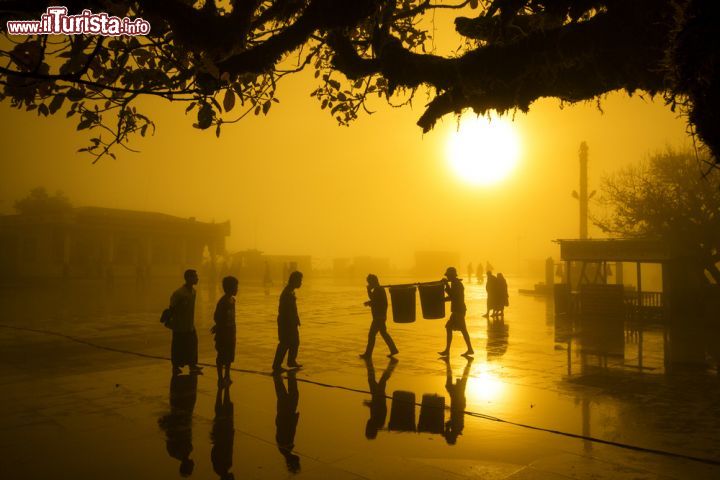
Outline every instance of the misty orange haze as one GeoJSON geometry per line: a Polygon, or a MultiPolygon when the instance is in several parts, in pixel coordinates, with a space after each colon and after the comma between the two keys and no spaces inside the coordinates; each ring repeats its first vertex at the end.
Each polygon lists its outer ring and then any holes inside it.
{"type": "Polygon", "coordinates": [[[536,101],[527,115],[519,113],[509,117],[522,141],[522,152],[515,170],[505,181],[484,187],[463,182],[450,168],[446,156],[446,137],[457,128],[456,118],[448,117],[425,136],[415,124],[422,108],[391,109],[377,101],[374,115],[365,115],[349,128],[341,127],[307,95],[315,84],[308,74],[281,84],[279,100],[267,117],[253,117],[223,128],[221,138],[192,128],[193,119],[182,114],[183,106],[146,99],[143,109],[158,123],[157,135],[131,143],[140,153],[123,152],[117,161],[106,159],[93,166],[90,158],[75,153],[87,140],[62,116],[46,118],[0,106],[4,127],[0,135],[5,155],[0,167],[0,211],[11,214],[13,202],[26,195],[33,186],[43,185],[51,192],[62,189],[76,206],[89,205],[156,211],[208,221],[232,221],[228,249],[257,248],[270,253],[310,254],[320,261],[338,256],[367,255],[387,257],[397,266],[411,266],[415,250],[448,250],[461,252],[465,262],[491,260],[497,269],[508,270],[524,266],[526,258],[542,258],[556,252],[552,239],[577,236],[577,206],[569,193],[578,186],[578,146],[584,139],[590,146],[590,189],[597,189],[601,176],[668,146],[688,144],[685,122],[660,101],[617,93],[602,100],[603,114],[593,102],[560,108],[557,100],[536,101]]]}

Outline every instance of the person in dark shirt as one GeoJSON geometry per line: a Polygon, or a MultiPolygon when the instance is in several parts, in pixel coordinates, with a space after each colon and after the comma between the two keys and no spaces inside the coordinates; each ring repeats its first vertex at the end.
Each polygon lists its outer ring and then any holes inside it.
{"type": "Polygon", "coordinates": [[[287,284],[280,295],[277,320],[279,341],[272,366],[273,373],[280,373],[283,371],[282,364],[286,354],[288,355],[287,364],[288,368],[299,368],[302,366],[297,363],[297,357],[299,346],[299,330],[300,322],[294,290],[301,287],[302,283],[303,275],[300,271],[293,271],[290,275],[287,284]]]}
{"type": "Polygon", "coordinates": [[[452,341],[452,334],[453,330],[457,330],[461,332],[466,343],[467,349],[462,355],[468,356],[474,353],[471,343],[465,320],[466,312],[466,307],[464,299],[464,287],[461,281],[457,276],[457,271],[453,266],[446,269],[444,281],[445,285],[446,296],[445,301],[451,302],[451,314],[445,326],[446,330],[446,349],[437,353],[444,357],[449,355],[452,341]]]}
{"type": "Polygon", "coordinates": [[[230,376],[230,367],[235,358],[236,335],[235,312],[235,297],[238,291],[238,279],[232,276],[223,277],[222,283],[224,294],[217,303],[214,315],[214,325],[210,331],[214,334],[215,346],[217,354],[216,359],[216,365],[218,377],[218,386],[226,385],[231,383],[230,376]]]}
{"type": "Polygon", "coordinates": [[[369,300],[363,304],[371,308],[372,317],[372,321],[368,335],[367,345],[364,353],[358,355],[362,358],[371,358],[375,343],[377,333],[379,333],[387,345],[390,351],[389,356],[391,357],[399,352],[393,340],[387,331],[386,322],[387,316],[388,302],[386,293],[384,289],[380,284],[377,276],[371,273],[367,277],[367,289],[369,300]]]}

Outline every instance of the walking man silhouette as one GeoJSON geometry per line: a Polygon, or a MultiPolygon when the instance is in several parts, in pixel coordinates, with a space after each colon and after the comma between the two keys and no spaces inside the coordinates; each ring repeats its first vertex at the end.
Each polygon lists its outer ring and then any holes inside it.
{"type": "Polygon", "coordinates": [[[387,316],[388,302],[386,293],[384,289],[380,284],[377,276],[371,273],[367,277],[367,288],[369,299],[363,305],[371,307],[372,321],[368,335],[367,345],[364,353],[359,355],[362,358],[371,358],[375,343],[377,333],[381,333],[380,334],[390,350],[389,357],[393,356],[399,352],[393,340],[387,331],[386,322],[387,316]]]}

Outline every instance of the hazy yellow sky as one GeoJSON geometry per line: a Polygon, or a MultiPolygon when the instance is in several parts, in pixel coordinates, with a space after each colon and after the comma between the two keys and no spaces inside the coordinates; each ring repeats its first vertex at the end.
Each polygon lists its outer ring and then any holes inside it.
{"type": "Polygon", "coordinates": [[[87,132],[75,132],[76,123],[65,121],[64,112],[52,119],[10,109],[7,102],[1,104],[3,159],[0,163],[0,213],[12,213],[12,203],[38,185],[66,192],[74,204],[156,211],[208,221],[232,221],[232,235],[228,242],[229,249],[259,248],[270,253],[309,254],[321,260],[339,256],[367,255],[390,257],[397,266],[410,266],[414,250],[446,250],[462,252],[464,263],[489,260],[501,271],[523,266],[526,259],[558,254],[552,239],[577,236],[577,204],[569,194],[578,184],[578,147],[583,139],[590,147],[590,188],[597,188],[601,176],[667,146],[689,145],[685,123],[659,100],[613,94],[601,101],[603,114],[593,102],[561,108],[557,99],[538,100],[527,115],[516,113],[514,122],[521,140],[521,155],[517,169],[507,180],[491,187],[470,185],[454,174],[445,155],[447,138],[456,127],[456,119],[448,117],[426,136],[415,124],[426,98],[418,94],[414,108],[393,109],[378,101],[374,116],[363,115],[352,127],[339,127],[309,94],[315,84],[310,72],[286,80],[279,90],[280,105],[274,105],[268,117],[247,119],[235,125],[226,125],[219,140],[210,129],[204,133],[192,128],[193,117],[184,115],[184,106],[151,99],[140,105],[159,125],[156,135],[131,144],[142,153],[119,152],[119,160],[104,159],[96,165],[75,150],[86,145],[87,132]]]}

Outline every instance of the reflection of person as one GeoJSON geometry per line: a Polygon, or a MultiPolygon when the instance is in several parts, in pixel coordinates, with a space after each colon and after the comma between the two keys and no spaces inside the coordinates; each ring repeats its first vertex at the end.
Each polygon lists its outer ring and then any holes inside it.
{"type": "Polygon", "coordinates": [[[384,426],[387,415],[387,404],[386,385],[398,361],[395,357],[391,357],[379,381],[375,380],[375,371],[371,357],[365,357],[367,372],[369,389],[371,393],[371,401],[365,401],[365,405],[369,406],[370,410],[370,417],[366,424],[365,435],[368,440],[375,439],[379,430],[384,426]]]}
{"type": "Polygon", "coordinates": [[[278,374],[273,376],[277,400],[276,429],[276,441],[279,451],[285,458],[288,470],[292,473],[298,473],[300,470],[300,457],[292,452],[294,448],[294,442],[299,416],[297,410],[299,399],[299,394],[297,386],[296,371],[292,370],[288,372],[288,385],[286,390],[282,376],[278,374]]]}
{"type": "Polygon", "coordinates": [[[497,277],[497,290],[495,312],[496,316],[504,317],[504,310],[506,306],[509,306],[509,295],[507,281],[502,273],[498,273],[497,277]]]}
{"type": "Polygon", "coordinates": [[[453,379],[452,370],[449,359],[445,357],[446,367],[446,389],[449,395],[451,404],[450,407],[450,418],[445,424],[445,430],[443,435],[449,445],[455,445],[458,435],[461,435],[464,428],[464,420],[466,405],[465,391],[473,357],[467,357],[467,362],[463,372],[462,378],[453,383],[453,379]]]}
{"type": "Polygon", "coordinates": [[[379,333],[387,345],[390,351],[389,356],[392,356],[398,353],[398,349],[387,331],[386,323],[388,303],[386,292],[380,284],[377,276],[370,273],[367,277],[367,288],[369,300],[363,304],[371,308],[372,317],[372,321],[368,335],[367,345],[364,353],[359,356],[362,358],[371,358],[374,347],[377,333],[379,333]]]}
{"type": "Polygon", "coordinates": [[[172,457],[180,461],[179,471],[182,477],[186,477],[192,474],[194,467],[194,462],[190,457],[192,450],[192,417],[197,395],[197,375],[173,375],[170,384],[170,413],[161,417],[158,422],[161,429],[165,432],[167,453],[172,457]]]}
{"type": "Polygon", "coordinates": [[[234,480],[234,475],[228,471],[232,468],[233,460],[234,428],[234,406],[230,399],[230,385],[226,384],[223,386],[219,386],[217,391],[215,405],[215,415],[212,428],[211,435],[212,448],[211,453],[211,460],[215,473],[219,476],[221,480],[234,480]]]}
{"type": "Polygon", "coordinates": [[[448,267],[445,273],[445,290],[447,294],[445,301],[451,302],[451,314],[445,326],[446,330],[446,345],[445,350],[437,353],[442,356],[448,356],[450,352],[450,348],[452,340],[452,331],[457,330],[461,332],[466,343],[467,349],[462,355],[472,355],[474,352],[471,343],[465,320],[466,312],[466,307],[464,299],[464,287],[461,281],[457,276],[456,268],[452,267],[448,267]]]}
{"type": "Polygon", "coordinates": [[[211,330],[214,334],[215,338],[215,346],[217,354],[216,359],[216,364],[218,379],[218,386],[230,383],[230,365],[234,361],[236,341],[235,304],[235,296],[238,292],[238,279],[232,276],[223,277],[222,283],[224,294],[217,303],[214,315],[214,325],[211,330]]]}
{"type": "Polygon", "coordinates": [[[171,327],[172,331],[172,337],[171,356],[174,374],[179,374],[181,366],[188,365],[191,373],[200,373],[202,369],[197,365],[198,357],[198,339],[194,324],[194,316],[196,293],[194,286],[199,282],[196,270],[189,269],[184,272],[185,283],[171,295],[170,308],[172,315],[171,327]]]}
{"type": "Polygon", "coordinates": [[[487,324],[487,339],[486,350],[488,360],[501,357],[507,351],[508,345],[509,328],[505,323],[503,317],[492,319],[488,319],[487,324]]]}
{"type": "Polygon", "coordinates": [[[288,355],[287,364],[289,368],[299,368],[302,366],[296,362],[299,346],[299,330],[300,322],[294,290],[301,287],[303,276],[301,272],[297,271],[293,271],[290,275],[286,286],[283,290],[280,297],[277,321],[278,325],[278,333],[279,341],[272,366],[273,372],[277,373],[282,371],[282,363],[286,354],[288,355]]]}

